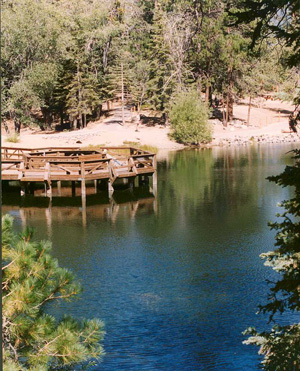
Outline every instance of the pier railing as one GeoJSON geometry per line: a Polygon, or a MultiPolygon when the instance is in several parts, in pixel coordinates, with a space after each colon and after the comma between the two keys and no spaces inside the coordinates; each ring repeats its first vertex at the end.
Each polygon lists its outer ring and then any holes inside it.
{"type": "Polygon", "coordinates": [[[82,189],[85,189],[85,182],[89,180],[108,180],[110,188],[116,180],[122,178],[130,179],[142,175],[153,176],[154,182],[156,182],[156,158],[155,154],[143,150],[130,147],[100,147],[96,150],[81,150],[77,148],[65,148],[59,147],[31,149],[27,148],[1,147],[2,169],[2,180],[18,180],[21,182],[46,182],[49,189],[52,181],[80,181],[82,184],[82,189]]]}

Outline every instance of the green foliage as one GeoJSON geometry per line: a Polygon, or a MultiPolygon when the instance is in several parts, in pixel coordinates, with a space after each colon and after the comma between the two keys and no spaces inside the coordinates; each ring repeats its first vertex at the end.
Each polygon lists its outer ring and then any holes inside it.
{"type": "Polygon", "coordinates": [[[264,0],[260,1],[246,0],[231,3],[232,7],[230,13],[234,18],[235,24],[248,23],[252,23],[254,26],[252,33],[252,46],[254,46],[258,39],[272,33],[279,39],[285,42],[287,46],[292,48],[292,53],[289,54],[287,59],[290,65],[295,66],[299,65],[300,55],[300,6],[298,0],[282,1],[264,0]]]}
{"type": "Polygon", "coordinates": [[[205,104],[204,104],[196,91],[190,91],[186,93],[182,92],[176,97],[170,109],[170,117],[171,127],[173,131],[172,136],[179,142],[190,145],[210,142],[212,137],[212,129],[208,121],[208,110],[205,104]]]}
{"type": "MultiPolygon", "coordinates": [[[[273,89],[274,84],[285,80],[283,75],[276,79],[277,63],[286,59],[283,55],[269,52],[275,49],[273,40],[266,42],[258,60],[258,48],[249,53],[248,46],[251,41],[249,37],[259,23],[249,16],[248,0],[241,4],[241,0],[232,1],[232,12],[241,23],[248,14],[249,23],[228,28],[229,19],[224,0],[213,0],[197,2],[191,0],[165,1],[64,0],[60,1],[39,0],[7,0],[2,3],[2,27],[3,31],[1,63],[2,91],[1,100],[2,118],[13,118],[18,129],[22,124],[29,125],[42,116],[44,122],[41,126],[51,126],[52,122],[66,121],[82,128],[90,120],[101,115],[102,104],[120,94],[120,65],[124,65],[125,93],[127,102],[136,104],[140,110],[143,105],[165,113],[174,94],[197,86],[198,91],[206,94],[206,102],[211,101],[213,94],[227,98],[231,117],[235,96],[258,95],[263,89],[273,89]]],[[[271,0],[253,2],[257,18],[261,19],[261,6],[265,14],[275,15],[274,9],[287,9],[287,22],[281,22],[282,30],[276,34],[288,41],[288,56],[299,49],[298,27],[295,0],[286,5],[282,2],[272,4],[271,0]],[[284,24],[292,25],[289,29],[284,24]]],[[[297,89],[291,81],[284,88],[285,97],[293,97],[297,89]]],[[[299,80],[299,74],[292,78],[294,82],[299,80]]],[[[271,18],[267,17],[262,23],[267,24],[271,18]]]]}
{"type": "Polygon", "coordinates": [[[14,133],[10,134],[8,137],[7,135],[6,141],[12,143],[18,143],[20,141],[20,137],[17,133],[14,133]]]}
{"type": "Polygon", "coordinates": [[[271,330],[259,333],[253,328],[248,329],[245,333],[252,335],[243,343],[248,344],[254,344],[260,346],[260,353],[265,355],[262,364],[263,368],[268,371],[279,370],[298,370],[300,367],[300,323],[295,323],[280,325],[278,314],[284,314],[289,315],[293,312],[299,313],[300,309],[300,297],[299,293],[300,281],[300,224],[299,220],[300,212],[300,150],[295,150],[295,162],[294,166],[287,166],[284,172],[277,176],[271,177],[268,179],[283,187],[293,186],[295,190],[295,195],[292,199],[283,201],[280,205],[284,210],[281,214],[276,215],[281,218],[276,222],[270,223],[270,227],[276,231],[276,235],[275,250],[261,255],[261,258],[265,260],[265,265],[270,267],[280,274],[278,281],[274,283],[270,289],[269,300],[267,304],[259,307],[259,311],[265,313],[269,313],[269,318],[274,324],[271,330]]]}
{"type": "Polygon", "coordinates": [[[9,111],[11,112],[15,122],[18,121],[25,125],[30,125],[34,120],[32,114],[32,110],[38,109],[40,106],[40,100],[30,85],[29,81],[23,78],[14,83],[11,87],[9,91],[10,95],[9,102],[9,111]]]}
{"type": "Polygon", "coordinates": [[[4,353],[4,370],[44,370],[62,368],[86,361],[103,355],[103,350],[99,342],[104,337],[103,324],[98,319],[78,321],[67,315],[58,321],[52,316],[46,313],[45,308],[52,302],[63,300],[70,300],[80,292],[80,287],[69,270],[59,267],[57,260],[50,255],[51,243],[44,241],[36,242],[32,240],[32,230],[27,229],[17,237],[12,230],[13,218],[7,215],[2,218],[2,245],[3,249],[2,278],[3,308],[2,312],[3,318],[2,329],[4,353]]]}

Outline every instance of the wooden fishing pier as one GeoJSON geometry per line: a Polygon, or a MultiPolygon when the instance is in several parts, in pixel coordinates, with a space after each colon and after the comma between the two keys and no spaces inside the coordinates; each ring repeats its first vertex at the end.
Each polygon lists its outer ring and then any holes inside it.
{"type": "Polygon", "coordinates": [[[94,182],[95,189],[99,188],[108,190],[109,196],[113,193],[116,182],[121,179],[126,182],[131,187],[135,187],[137,181],[148,181],[151,176],[153,188],[156,188],[157,182],[157,172],[156,155],[144,150],[127,146],[129,147],[100,147],[96,150],[83,150],[79,148],[64,148],[60,147],[42,148],[28,148],[6,147],[1,147],[1,178],[3,182],[16,181],[20,183],[21,191],[21,195],[28,193],[33,193],[37,184],[43,184],[45,188],[45,195],[52,197],[52,189],[55,185],[59,190],[61,186],[61,182],[69,182],[72,187],[72,195],[75,195],[76,189],[76,183],[80,182],[81,196],[86,197],[86,184],[90,181],[94,182]]]}

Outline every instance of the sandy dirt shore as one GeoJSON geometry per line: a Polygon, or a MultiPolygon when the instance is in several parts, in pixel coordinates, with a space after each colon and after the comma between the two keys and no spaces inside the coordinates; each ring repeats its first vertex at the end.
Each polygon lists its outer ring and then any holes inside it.
{"type": "MultiPolygon", "coordinates": [[[[110,117],[100,121],[89,123],[87,128],[81,130],[50,133],[36,131],[26,128],[21,130],[20,140],[17,144],[8,142],[6,133],[2,131],[2,146],[21,147],[27,147],[34,148],[48,146],[77,146],[84,147],[97,145],[110,146],[117,146],[132,143],[153,146],[161,150],[176,150],[184,148],[183,144],[179,144],[169,138],[170,128],[163,125],[156,124],[155,126],[139,125],[137,132],[135,118],[130,115],[130,112],[126,112],[126,122],[125,126],[121,126],[120,113],[120,108],[117,107],[110,117]]],[[[246,125],[248,110],[247,104],[242,102],[234,107],[234,120],[226,129],[218,119],[210,120],[213,127],[213,140],[210,146],[221,145],[225,143],[232,143],[237,138],[244,140],[248,140],[262,136],[282,137],[290,135],[282,132],[289,132],[288,121],[288,117],[295,107],[291,104],[278,101],[265,101],[262,107],[256,106],[251,109],[250,126],[246,125]]],[[[294,141],[299,141],[299,136],[293,135],[294,141]]]]}

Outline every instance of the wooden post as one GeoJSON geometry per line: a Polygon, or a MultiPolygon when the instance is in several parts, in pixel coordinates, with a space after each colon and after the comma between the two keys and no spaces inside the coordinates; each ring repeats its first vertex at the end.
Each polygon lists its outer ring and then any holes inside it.
{"type": "Polygon", "coordinates": [[[52,195],[52,187],[51,182],[45,182],[46,190],[46,196],[49,196],[51,199],[52,195]]]}
{"type": "Polygon", "coordinates": [[[82,197],[85,197],[86,195],[86,186],[85,181],[83,178],[81,181],[81,193],[82,197]]]}
{"type": "Polygon", "coordinates": [[[21,180],[23,176],[25,167],[24,162],[23,162],[20,164],[18,176],[18,180],[22,181],[21,180]]]}
{"type": "Polygon", "coordinates": [[[108,180],[108,192],[109,198],[111,198],[114,191],[114,188],[113,188],[111,180],[108,180]]]}
{"type": "Polygon", "coordinates": [[[94,181],[95,195],[97,193],[98,185],[98,180],[94,180],[94,181]]]}
{"type": "Polygon", "coordinates": [[[86,192],[85,175],[85,164],[82,160],[81,165],[81,193],[82,197],[85,197],[86,196],[86,192]]]}
{"type": "Polygon", "coordinates": [[[61,181],[57,181],[57,187],[58,195],[61,196],[61,181]]]}

